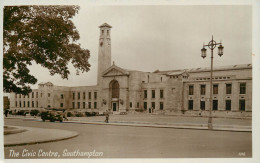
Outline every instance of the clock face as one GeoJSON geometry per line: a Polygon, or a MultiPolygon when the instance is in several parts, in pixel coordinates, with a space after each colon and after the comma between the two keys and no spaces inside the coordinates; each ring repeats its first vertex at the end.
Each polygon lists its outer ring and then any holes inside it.
{"type": "Polygon", "coordinates": [[[100,42],[100,46],[104,45],[103,44],[103,42],[100,42]]]}

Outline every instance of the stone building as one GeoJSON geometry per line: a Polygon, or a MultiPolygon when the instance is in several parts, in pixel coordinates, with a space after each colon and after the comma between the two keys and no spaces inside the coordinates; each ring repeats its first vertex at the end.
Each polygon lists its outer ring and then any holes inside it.
{"type": "MultiPolygon", "coordinates": [[[[99,26],[100,30],[98,62],[97,85],[93,86],[67,87],[54,85],[50,82],[44,83],[40,83],[38,89],[34,90],[27,96],[11,94],[11,109],[21,110],[22,109],[26,110],[37,109],[63,109],[86,112],[92,111],[101,112],[108,110],[115,113],[139,111],[175,115],[190,115],[207,116],[209,108],[209,100],[210,68],[184,69],[180,70],[145,72],[125,69],[117,66],[111,63],[111,39],[110,35],[112,27],[106,23],[99,26]]],[[[222,67],[215,67],[213,74],[213,116],[232,117],[250,117],[252,109],[252,64],[236,65],[222,67]]]]}

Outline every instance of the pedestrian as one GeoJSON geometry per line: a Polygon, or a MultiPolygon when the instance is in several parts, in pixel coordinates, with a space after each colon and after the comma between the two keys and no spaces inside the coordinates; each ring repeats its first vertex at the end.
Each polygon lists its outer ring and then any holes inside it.
{"type": "Polygon", "coordinates": [[[107,109],[106,114],[106,118],[105,122],[108,123],[109,123],[109,113],[107,109]]]}
{"type": "Polygon", "coordinates": [[[67,114],[68,113],[67,110],[63,110],[63,116],[64,120],[68,121],[67,114]]]}
{"type": "Polygon", "coordinates": [[[4,113],[6,118],[8,115],[8,110],[6,109],[4,113]]]}

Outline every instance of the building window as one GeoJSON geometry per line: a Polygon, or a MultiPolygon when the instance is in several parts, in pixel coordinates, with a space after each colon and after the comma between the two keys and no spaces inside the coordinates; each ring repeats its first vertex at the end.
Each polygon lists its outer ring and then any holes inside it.
{"type": "Polygon", "coordinates": [[[34,101],[32,101],[32,107],[34,107],[34,101]]]}
{"type": "MultiPolygon", "coordinates": [[[[19,101],[19,107],[22,107],[21,101],[19,101]]],[[[29,103],[29,102],[28,101],[28,103],[29,103]]],[[[28,105],[28,107],[29,107],[29,106],[28,105]]]]}
{"type": "Polygon", "coordinates": [[[160,98],[164,98],[164,94],[163,90],[160,90],[160,98]]]}
{"type": "Polygon", "coordinates": [[[23,105],[23,107],[26,107],[26,102],[24,100],[23,105]]]}
{"type": "Polygon", "coordinates": [[[38,92],[36,92],[36,98],[38,98],[38,92]]]}
{"type": "Polygon", "coordinates": [[[193,110],[193,100],[188,100],[188,110],[193,110]]]}
{"type": "Polygon", "coordinates": [[[132,102],[130,102],[130,108],[132,108],[132,102]]]}
{"type": "Polygon", "coordinates": [[[160,110],[163,110],[164,107],[163,102],[160,102],[160,110]]]}
{"type": "Polygon", "coordinates": [[[231,100],[226,100],[226,110],[231,110],[231,100]]]}
{"type": "Polygon", "coordinates": [[[232,84],[226,84],[226,94],[231,94],[232,92],[232,84]]]}
{"type": "Polygon", "coordinates": [[[63,103],[60,103],[60,107],[63,108],[63,103]]]}
{"type": "Polygon", "coordinates": [[[97,102],[94,102],[94,109],[98,108],[97,107],[97,102]]]}
{"type": "Polygon", "coordinates": [[[94,99],[97,99],[97,92],[94,92],[94,99]]]}
{"type": "Polygon", "coordinates": [[[85,102],[83,102],[83,107],[85,110],[85,102]]]}
{"type": "Polygon", "coordinates": [[[91,108],[91,102],[88,103],[88,108],[91,108]]]}
{"type": "Polygon", "coordinates": [[[144,102],[144,110],[147,110],[147,102],[144,102]]]}
{"type": "Polygon", "coordinates": [[[80,102],[78,102],[78,108],[80,108],[80,102]]]}
{"type": "Polygon", "coordinates": [[[213,94],[218,94],[218,84],[214,84],[213,87],[213,94]]]}
{"type": "Polygon", "coordinates": [[[75,93],[73,93],[73,101],[75,98],[75,93]]]}
{"type": "Polygon", "coordinates": [[[246,94],[246,83],[240,83],[240,94],[246,94]]]}
{"type": "Polygon", "coordinates": [[[201,87],[200,91],[201,95],[205,95],[206,91],[206,85],[201,85],[201,87]]]}
{"type": "Polygon", "coordinates": [[[16,102],[16,108],[17,106],[17,100],[16,102]]]}
{"type": "Polygon", "coordinates": [[[80,92],[78,92],[78,99],[80,99],[80,92]]]}
{"type": "Polygon", "coordinates": [[[139,102],[137,102],[137,108],[139,108],[139,102]]]}
{"type": "Polygon", "coordinates": [[[218,110],[218,100],[213,100],[213,110],[218,110]]]}
{"type": "Polygon", "coordinates": [[[15,94],[15,98],[17,98],[17,94],[15,94]]]}
{"type": "Polygon", "coordinates": [[[62,100],[64,98],[63,94],[61,94],[60,97],[62,100]]]}
{"type": "Polygon", "coordinates": [[[32,98],[34,98],[34,92],[32,92],[32,98]]]}
{"type": "MultiPolygon", "coordinates": [[[[41,92],[41,96],[42,98],[42,94],[41,92]]],[[[28,97],[29,99],[29,94],[28,97]]]]}
{"type": "Polygon", "coordinates": [[[147,90],[144,90],[144,98],[147,98],[147,90]]]}
{"type": "Polygon", "coordinates": [[[155,90],[152,90],[152,98],[155,98],[155,90]]]}
{"type": "Polygon", "coordinates": [[[30,107],[30,102],[28,100],[27,105],[27,107],[30,107]]]}
{"type": "Polygon", "coordinates": [[[36,107],[38,108],[38,100],[36,103],[36,107]]]}
{"type": "Polygon", "coordinates": [[[205,110],[205,101],[200,101],[200,108],[201,110],[205,110]]]}
{"type": "Polygon", "coordinates": [[[75,106],[75,102],[72,102],[72,107],[74,110],[75,106]]]}
{"type": "Polygon", "coordinates": [[[19,98],[21,98],[21,94],[19,94],[19,98]]]}
{"type": "Polygon", "coordinates": [[[194,86],[193,85],[189,85],[189,95],[193,95],[194,91],[194,86]]]}
{"type": "Polygon", "coordinates": [[[155,109],[155,102],[152,102],[152,109],[155,109]]]}
{"type": "Polygon", "coordinates": [[[245,101],[246,100],[242,99],[240,100],[239,101],[239,110],[241,111],[245,111],[245,101]]]}
{"type": "Polygon", "coordinates": [[[85,101],[85,92],[83,92],[83,98],[85,101]]]}
{"type": "Polygon", "coordinates": [[[91,99],[91,92],[89,92],[89,99],[91,99]]]}
{"type": "Polygon", "coordinates": [[[50,97],[50,93],[48,93],[48,97],[50,97]]]}
{"type": "Polygon", "coordinates": [[[109,30],[107,30],[107,35],[109,35],[109,30]]]}

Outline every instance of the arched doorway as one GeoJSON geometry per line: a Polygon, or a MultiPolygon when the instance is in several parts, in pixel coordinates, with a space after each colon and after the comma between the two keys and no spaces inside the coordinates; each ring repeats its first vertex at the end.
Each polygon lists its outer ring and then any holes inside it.
{"type": "Polygon", "coordinates": [[[114,80],[113,81],[112,80],[110,84],[111,100],[111,108],[113,112],[115,112],[119,110],[119,93],[120,89],[118,81],[114,80]]]}

